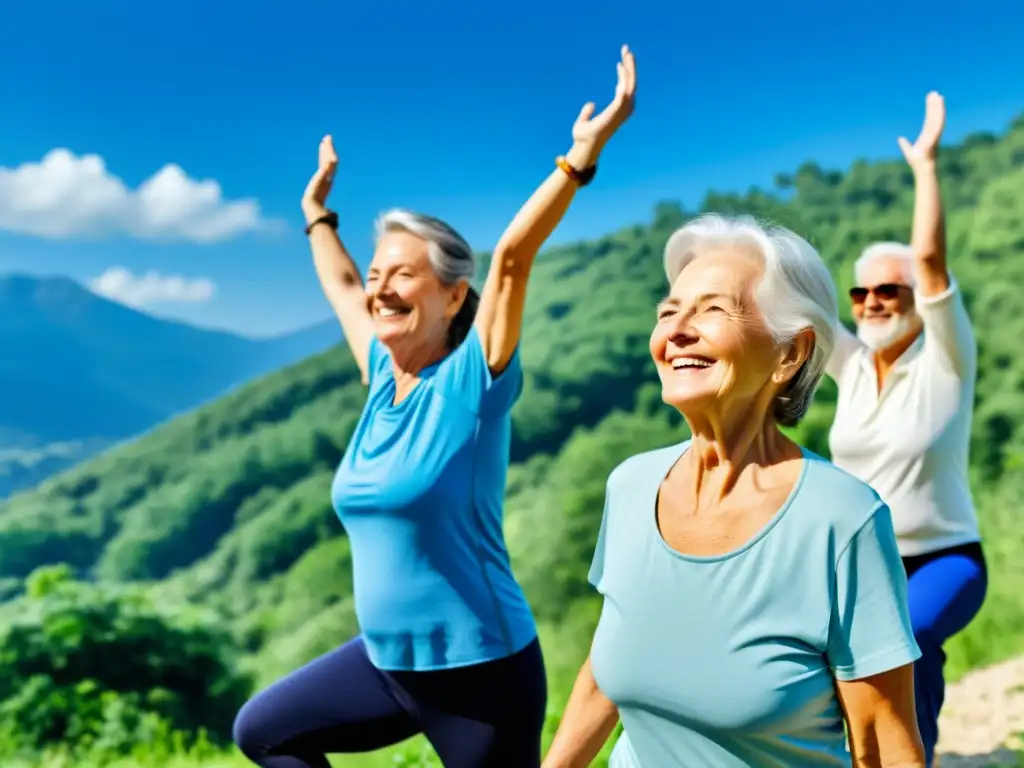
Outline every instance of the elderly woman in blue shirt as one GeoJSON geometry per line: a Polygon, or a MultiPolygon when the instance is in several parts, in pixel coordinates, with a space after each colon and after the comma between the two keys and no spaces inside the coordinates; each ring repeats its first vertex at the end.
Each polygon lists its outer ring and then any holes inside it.
{"type": "Polygon", "coordinates": [[[666,246],[665,263],[671,291],[659,307],[649,346],[662,382],[663,399],[682,413],[693,435],[688,441],[628,458],[609,477],[603,518],[589,579],[605,600],[590,654],[579,675],[544,768],[589,765],[621,717],[624,731],[613,752],[612,766],[654,768],[693,766],[924,766],[914,707],[913,664],[920,654],[909,621],[906,581],[888,508],[871,487],[794,443],[779,428],[796,424],[806,411],[832,352],[838,319],[834,284],[816,251],[788,229],[762,227],[752,219],[705,216],[676,231],[666,246]]]}
{"type": "Polygon", "coordinates": [[[332,483],[332,502],[351,542],[355,606],[360,635],[306,665],[256,695],[238,712],[234,737],[244,754],[260,768],[331,768],[325,755],[373,751],[423,733],[446,768],[535,767],[541,763],[541,737],[546,708],[546,676],[533,616],[512,571],[502,531],[502,500],[509,457],[510,411],[522,387],[519,345],[528,278],[537,252],[565,214],[578,189],[594,177],[601,149],[632,113],[636,80],[634,56],[623,46],[614,99],[600,113],[588,102],[573,125],[571,148],[512,221],[496,247],[479,297],[468,282],[475,270],[472,249],[453,228],[434,218],[399,210],[382,215],[365,282],[337,235],[338,216],[324,207],[338,162],[329,136],[321,143],[319,165],[302,202],[316,270],[369,390],[367,402],[332,483]]]}

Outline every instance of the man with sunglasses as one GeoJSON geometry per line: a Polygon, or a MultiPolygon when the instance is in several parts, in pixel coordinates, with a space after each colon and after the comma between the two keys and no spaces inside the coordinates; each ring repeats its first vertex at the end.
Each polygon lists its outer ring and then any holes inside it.
{"type": "Polygon", "coordinates": [[[911,623],[923,656],[915,663],[915,688],[918,722],[929,766],[933,765],[939,714],[945,693],[943,643],[971,622],[985,600],[987,575],[967,472],[977,360],[976,343],[960,291],[947,270],[944,223],[935,156],[946,117],[942,97],[933,92],[927,97],[924,127],[914,145],[902,138],[898,141],[916,180],[912,246],[882,242],[867,248],[855,266],[856,286],[850,290],[856,337],[842,327],[827,372],[838,384],[839,398],[829,442],[834,463],[872,486],[890,507],[907,576],[911,623]]]}

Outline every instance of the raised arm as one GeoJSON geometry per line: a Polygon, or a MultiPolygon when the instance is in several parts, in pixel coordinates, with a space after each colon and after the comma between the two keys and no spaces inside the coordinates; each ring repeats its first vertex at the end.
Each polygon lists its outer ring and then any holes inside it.
{"type": "MultiPolygon", "coordinates": [[[[565,170],[557,167],[528,200],[505,231],[494,251],[475,321],[490,371],[496,376],[504,370],[519,343],[527,282],[536,254],[564,216],[580,184],[565,170]]],[[[625,45],[618,66],[618,82],[613,101],[599,114],[594,116],[594,103],[584,105],[573,127],[573,145],[564,159],[577,175],[594,166],[607,141],[632,113],[636,81],[634,56],[625,45]]]]}
{"type": "Polygon", "coordinates": [[[914,272],[916,280],[917,309],[926,329],[925,344],[934,348],[944,365],[962,379],[971,379],[975,376],[977,350],[969,316],[948,270],[946,247],[945,226],[936,158],[946,115],[943,97],[933,91],[926,97],[926,114],[920,134],[913,144],[903,138],[898,139],[901,150],[912,170],[915,183],[915,202],[911,245],[914,252],[914,272]]]}
{"type": "Polygon", "coordinates": [[[599,689],[594,678],[588,656],[577,678],[555,737],[541,768],[586,768],[600,752],[618,721],[618,712],[616,707],[599,689]]]}
{"type": "Polygon", "coordinates": [[[898,143],[912,171],[915,185],[915,202],[911,246],[915,253],[914,269],[918,293],[925,297],[935,296],[947,290],[950,284],[947,267],[944,217],[936,163],[937,152],[945,121],[945,108],[942,96],[932,91],[926,98],[926,113],[923,126],[917,140],[912,145],[906,138],[900,137],[898,143]]]}
{"type": "Polygon", "coordinates": [[[366,297],[362,278],[356,265],[342,243],[336,229],[336,219],[332,222],[324,203],[331,188],[338,160],[330,135],[320,141],[318,169],[309,182],[302,199],[302,209],[309,231],[309,240],[315,268],[325,295],[340,322],[345,337],[361,373],[364,384],[368,382],[368,363],[370,343],[374,332],[366,301],[366,297]]]}

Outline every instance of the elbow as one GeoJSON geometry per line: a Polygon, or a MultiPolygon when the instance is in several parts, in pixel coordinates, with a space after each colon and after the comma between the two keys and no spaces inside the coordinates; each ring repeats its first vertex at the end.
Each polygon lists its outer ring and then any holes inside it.
{"type": "Polygon", "coordinates": [[[500,242],[492,254],[491,268],[500,274],[502,282],[508,281],[525,280],[528,276],[537,250],[524,242],[500,242]]]}
{"type": "Polygon", "coordinates": [[[876,730],[851,740],[851,752],[855,756],[854,765],[858,768],[926,768],[925,752],[915,723],[893,728],[876,730]]]}
{"type": "Polygon", "coordinates": [[[931,271],[945,271],[945,252],[940,243],[936,242],[931,242],[922,246],[918,246],[915,250],[915,259],[920,266],[931,271]]]}

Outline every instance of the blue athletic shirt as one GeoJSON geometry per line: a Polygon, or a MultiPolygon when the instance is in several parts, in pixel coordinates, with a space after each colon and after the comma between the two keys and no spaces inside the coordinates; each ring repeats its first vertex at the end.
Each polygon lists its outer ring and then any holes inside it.
{"type": "Polygon", "coordinates": [[[859,679],[912,663],[921,655],[910,626],[906,578],[897,548],[890,511],[871,487],[806,450],[800,476],[790,496],[770,522],[747,543],[723,555],[702,557],[681,554],[668,546],[657,527],[656,506],[660,483],[688,447],[689,441],[629,458],[612,472],[607,484],[605,512],[589,579],[605,598],[591,653],[593,675],[602,692],[618,707],[625,734],[613,752],[612,768],[688,768],[695,766],[774,768],[809,768],[850,765],[834,682],[859,679]]]}
{"type": "Polygon", "coordinates": [[[511,429],[510,411],[522,389],[523,374],[518,349],[500,376],[492,378],[475,327],[463,342],[439,362],[423,370],[413,391],[396,406],[392,361],[386,348],[374,337],[369,350],[369,397],[332,483],[332,502],[350,540],[353,564],[355,609],[370,660],[384,670],[435,670],[465,666],[507,657],[523,649],[537,637],[532,612],[512,572],[503,534],[503,500],[509,457],[511,429]]]}

